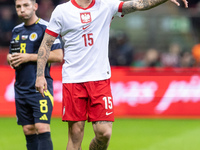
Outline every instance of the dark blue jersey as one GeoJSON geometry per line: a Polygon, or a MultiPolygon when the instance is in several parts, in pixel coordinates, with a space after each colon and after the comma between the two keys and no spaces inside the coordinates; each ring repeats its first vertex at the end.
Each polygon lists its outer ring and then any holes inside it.
{"type": "MultiPolygon", "coordinates": [[[[15,27],[12,32],[12,39],[18,40],[20,44],[20,53],[33,53],[37,54],[47,26],[49,22],[47,22],[42,19],[38,19],[38,21],[34,24],[30,26],[25,26],[24,23],[21,24],[15,27]]],[[[19,98],[32,97],[37,95],[41,93],[36,91],[35,86],[36,75],[37,69],[37,62],[28,62],[20,65],[20,68],[15,71],[16,76],[15,87],[15,98],[19,98]]],[[[47,81],[48,90],[53,94],[53,83],[52,79],[50,75],[50,63],[47,63],[45,70],[45,77],[47,81]]],[[[54,43],[51,49],[52,50],[58,49],[62,48],[60,40],[57,38],[54,43]]],[[[10,52],[11,54],[11,49],[10,52]]]]}

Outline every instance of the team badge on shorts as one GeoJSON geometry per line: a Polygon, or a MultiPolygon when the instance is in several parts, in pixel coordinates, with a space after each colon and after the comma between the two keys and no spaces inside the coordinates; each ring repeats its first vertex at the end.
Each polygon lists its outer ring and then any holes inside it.
{"type": "Polygon", "coordinates": [[[29,37],[30,41],[35,41],[38,37],[37,33],[36,32],[32,32],[34,33],[31,33],[29,37]]]}
{"type": "Polygon", "coordinates": [[[80,14],[81,23],[85,23],[83,24],[91,22],[91,16],[90,12],[86,12],[84,13],[80,13],[80,14]]]}

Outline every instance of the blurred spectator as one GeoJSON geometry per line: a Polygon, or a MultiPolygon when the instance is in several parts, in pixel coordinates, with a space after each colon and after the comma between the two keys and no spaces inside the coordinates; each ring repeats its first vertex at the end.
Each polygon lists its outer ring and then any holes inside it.
{"type": "Polygon", "coordinates": [[[14,0],[0,0],[0,6],[7,5],[14,5],[14,0]]]}
{"type": "Polygon", "coordinates": [[[147,50],[143,58],[139,60],[136,60],[132,65],[136,67],[158,67],[160,66],[159,53],[156,49],[151,48],[147,50]]]}
{"type": "Polygon", "coordinates": [[[197,44],[193,46],[192,51],[192,55],[195,61],[194,66],[195,67],[199,67],[200,65],[200,44],[197,44]]]}
{"type": "Polygon", "coordinates": [[[13,16],[13,11],[12,7],[8,6],[3,6],[5,7],[1,7],[0,12],[0,23],[1,21],[0,26],[0,45],[3,46],[9,46],[9,45],[11,38],[11,34],[12,34],[11,32],[15,25],[16,21],[13,16]]]}
{"type": "Polygon", "coordinates": [[[117,44],[117,42],[116,38],[114,34],[111,34],[109,40],[109,61],[112,67],[113,66],[117,64],[117,62],[115,58],[115,51],[117,47],[116,42],[117,44]]]}
{"type": "Polygon", "coordinates": [[[49,20],[51,16],[52,11],[54,10],[55,6],[52,0],[42,0],[38,1],[38,2],[40,10],[39,8],[37,12],[40,17],[47,21],[49,21],[49,20]]]}
{"type": "Polygon", "coordinates": [[[190,3],[189,6],[190,16],[189,16],[191,23],[193,32],[196,42],[200,43],[200,0],[193,0],[188,3],[190,3]]]}
{"type": "Polygon", "coordinates": [[[180,67],[193,67],[194,65],[194,60],[192,55],[191,52],[187,51],[185,51],[181,53],[180,62],[180,67]]]}
{"type": "Polygon", "coordinates": [[[134,49],[132,45],[129,43],[129,39],[126,33],[121,31],[119,31],[113,36],[115,37],[111,37],[109,43],[109,54],[110,64],[113,66],[130,66],[133,60],[133,53],[134,49]]]}
{"type": "Polygon", "coordinates": [[[179,65],[180,60],[181,46],[177,43],[172,43],[171,45],[170,43],[169,50],[170,51],[162,53],[161,56],[161,62],[163,67],[179,67],[180,63],[179,65]]]}

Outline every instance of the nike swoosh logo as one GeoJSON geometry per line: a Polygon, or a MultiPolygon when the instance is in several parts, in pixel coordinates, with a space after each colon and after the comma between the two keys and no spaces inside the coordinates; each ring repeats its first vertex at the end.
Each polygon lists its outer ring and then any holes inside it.
{"type": "Polygon", "coordinates": [[[86,26],[82,28],[83,30],[87,29],[90,25],[86,26]]]}
{"type": "Polygon", "coordinates": [[[110,115],[114,112],[106,112],[106,115],[110,115]]]}

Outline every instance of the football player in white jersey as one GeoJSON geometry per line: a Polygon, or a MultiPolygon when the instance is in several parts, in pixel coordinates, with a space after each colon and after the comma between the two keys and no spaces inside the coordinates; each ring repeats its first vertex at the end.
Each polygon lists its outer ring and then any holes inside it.
{"type": "MultiPolygon", "coordinates": [[[[89,146],[89,150],[106,150],[108,147],[112,132],[112,123],[114,120],[113,100],[110,87],[110,80],[111,75],[110,66],[108,59],[108,47],[110,23],[114,16],[122,16],[130,13],[136,11],[148,10],[167,1],[167,0],[143,0],[125,1],[125,2],[117,0],[71,0],[71,1],[58,5],[53,12],[42,43],[38,52],[36,88],[44,97],[44,91],[48,88],[44,76],[44,69],[49,53],[50,47],[57,36],[60,35],[64,43],[64,62],[62,71],[63,93],[63,113],[62,120],[68,122],[68,139],[67,150],[74,150],[81,149],[81,145],[83,138],[85,121],[87,120],[92,123],[95,135],[89,146]]],[[[175,0],[169,0],[177,5],[181,5],[175,0]]],[[[182,0],[187,8],[188,4],[187,0],[182,0]]]]}

